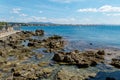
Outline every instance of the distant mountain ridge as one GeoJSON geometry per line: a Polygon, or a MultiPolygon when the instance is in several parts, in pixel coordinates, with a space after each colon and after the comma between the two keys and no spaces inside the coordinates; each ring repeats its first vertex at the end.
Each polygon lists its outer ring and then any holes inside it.
{"type": "Polygon", "coordinates": [[[27,22],[30,24],[53,24],[55,23],[49,22],[27,22]]]}

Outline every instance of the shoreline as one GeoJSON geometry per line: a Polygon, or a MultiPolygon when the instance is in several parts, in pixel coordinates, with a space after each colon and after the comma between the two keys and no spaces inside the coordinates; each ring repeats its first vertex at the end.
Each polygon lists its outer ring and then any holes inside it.
{"type": "Polygon", "coordinates": [[[0,39],[8,36],[14,34],[18,32],[19,32],[21,31],[12,30],[14,31],[10,31],[2,32],[0,34],[0,39]]]}
{"type": "MultiPolygon", "coordinates": [[[[82,80],[89,79],[89,76],[93,76],[91,77],[96,78],[97,73],[99,73],[99,71],[104,71],[111,72],[114,70],[118,70],[120,67],[117,69],[113,68],[120,65],[116,63],[117,57],[120,55],[120,51],[112,49],[99,49],[95,50],[89,49],[91,50],[80,51],[79,49],[75,49],[70,51],[65,51],[65,46],[67,45],[66,40],[63,39],[63,37],[58,35],[50,36],[45,39],[39,40],[30,37],[34,36],[38,36],[42,37],[43,35],[45,38],[44,31],[42,30],[36,30],[35,32],[29,31],[13,31],[5,32],[3,36],[1,33],[1,37],[3,38],[0,43],[1,43],[0,54],[0,61],[2,65],[0,68],[1,69],[0,74],[1,74],[0,79],[6,79],[4,80],[10,79],[14,80],[12,79],[19,80],[17,79],[23,80],[32,79],[36,80],[39,79],[44,80],[42,79],[59,80],[64,80],[66,76],[66,80],[69,80],[73,78],[77,80],[81,79],[82,80]],[[98,68],[99,67],[104,68],[105,65],[106,66],[105,68],[106,69],[102,70],[98,68]],[[26,43],[22,44],[23,40],[26,43]],[[65,67],[62,67],[62,65],[65,65],[65,67]],[[74,66],[75,66],[75,68],[71,67],[74,66]],[[12,35],[11,36],[11,37],[8,36],[12,35]],[[74,70],[74,71],[71,70],[75,69],[74,70]],[[57,71],[57,72],[54,71],[58,70],[57,71]],[[70,65],[72,66],[67,66],[70,65]],[[77,72],[79,71],[80,73],[77,72]],[[26,45],[27,43],[27,47],[26,45]]],[[[71,45],[75,45],[74,43],[71,45]]],[[[80,44],[82,43],[78,43],[76,44],[80,44]]],[[[83,44],[82,45],[84,48],[83,44]]]]}

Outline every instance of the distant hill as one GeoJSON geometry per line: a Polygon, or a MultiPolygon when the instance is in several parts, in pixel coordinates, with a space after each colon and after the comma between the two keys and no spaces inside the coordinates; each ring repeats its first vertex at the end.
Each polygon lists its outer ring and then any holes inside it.
{"type": "Polygon", "coordinates": [[[55,23],[49,22],[27,22],[30,24],[53,24],[55,23]]]}

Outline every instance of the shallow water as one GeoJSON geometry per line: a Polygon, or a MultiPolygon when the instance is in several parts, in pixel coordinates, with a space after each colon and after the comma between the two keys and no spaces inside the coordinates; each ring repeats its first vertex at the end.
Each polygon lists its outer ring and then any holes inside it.
{"type": "MultiPolygon", "coordinates": [[[[45,37],[50,36],[55,34],[63,36],[66,41],[68,41],[68,45],[64,48],[69,51],[70,50],[78,49],[79,50],[89,49],[94,48],[94,49],[101,48],[119,48],[120,50],[120,26],[75,26],[77,27],[70,26],[64,27],[66,26],[47,26],[43,27],[41,26],[39,27],[35,26],[31,27],[23,26],[19,29],[27,31],[35,31],[37,29],[41,29],[45,31],[45,37]]],[[[99,64],[95,67],[90,67],[86,69],[79,69],[75,66],[71,66],[61,65],[54,64],[54,68],[57,70],[53,72],[53,73],[50,79],[42,79],[45,80],[52,80],[52,79],[55,75],[56,72],[57,71],[62,68],[72,73],[74,73],[78,75],[80,75],[88,73],[98,73],[94,79],[89,79],[92,80],[105,80],[105,78],[114,74],[113,77],[118,73],[119,75],[119,72],[116,73],[119,69],[114,68],[111,66],[103,64],[99,64]]],[[[41,48],[40,49],[34,50],[34,51],[38,53],[41,53],[45,56],[39,60],[36,60],[34,56],[31,60],[37,62],[35,61],[52,62],[52,60],[51,60],[54,54],[52,53],[45,53],[42,51],[46,49],[41,48]]],[[[116,80],[117,79],[118,80],[120,80],[120,79],[117,74],[116,80]]],[[[42,38],[33,37],[34,38],[41,39],[45,38],[44,37],[42,38]]]]}

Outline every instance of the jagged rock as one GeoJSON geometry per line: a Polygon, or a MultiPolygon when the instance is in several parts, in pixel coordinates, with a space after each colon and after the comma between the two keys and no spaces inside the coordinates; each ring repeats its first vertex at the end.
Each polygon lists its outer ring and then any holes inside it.
{"type": "Polygon", "coordinates": [[[96,53],[100,55],[105,55],[105,51],[104,50],[100,50],[96,53]]]}
{"type": "Polygon", "coordinates": [[[64,54],[65,56],[64,52],[60,52],[62,53],[56,54],[54,55],[53,60],[58,61],[56,62],[60,62],[64,60],[64,54]]]}
{"type": "Polygon", "coordinates": [[[35,33],[36,36],[39,36],[44,35],[44,31],[42,30],[36,30],[35,33]]]}
{"type": "Polygon", "coordinates": [[[120,59],[114,58],[113,58],[110,64],[115,67],[118,68],[120,68],[120,59]]]}
{"type": "Polygon", "coordinates": [[[62,52],[56,53],[53,58],[53,60],[55,60],[57,62],[64,62],[64,63],[76,65],[80,68],[86,68],[90,66],[96,66],[98,62],[99,63],[102,62],[104,59],[103,55],[104,56],[100,51],[96,52],[91,51],[87,51],[83,53],[81,53],[78,51],[75,51],[71,52],[66,52],[68,53],[62,52]]]}

